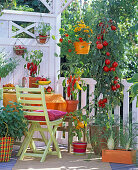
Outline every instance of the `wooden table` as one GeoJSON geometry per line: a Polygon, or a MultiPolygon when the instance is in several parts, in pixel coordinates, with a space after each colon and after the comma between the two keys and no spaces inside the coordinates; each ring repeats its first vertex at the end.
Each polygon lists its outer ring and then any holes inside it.
{"type": "MultiPolygon", "coordinates": [[[[45,94],[46,103],[47,109],[51,109],[63,111],[66,111],[66,102],[62,96],[63,95],[57,94],[51,93],[53,94],[45,94]]],[[[3,103],[4,107],[8,105],[6,104],[10,104],[9,100],[10,101],[17,102],[16,95],[16,93],[3,93],[3,103]]]]}

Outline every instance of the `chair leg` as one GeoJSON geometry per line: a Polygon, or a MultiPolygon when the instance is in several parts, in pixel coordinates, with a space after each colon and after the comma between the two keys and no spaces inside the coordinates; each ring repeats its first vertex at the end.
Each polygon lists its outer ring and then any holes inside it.
{"type": "Polygon", "coordinates": [[[33,130],[33,126],[32,124],[32,128],[31,128],[29,133],[27,134],[26,139],[24,143],[23,150],[19,159],[19,160],[23,160],[24,157],[24,153],[25,154],[30,143],[32,139],[34,131],[33,130]]]}
{"type": "Polygon", "coordinates": [[[55,126],[53,132],[50,130],[50,132],[51,134],[50,134],[53,142],[55,146],[55,148],[57,152],[58,157],[61,158],[62,158],[61,152],[58,145],[55,135],[55,134],[57,130],[57,126],[55,126]],[[54,134],[52,134],[52,133],[53,133],[54,134]]]}
{"type": "Polygon", "coordinates": [[[43,154],[42,158],[40,162],[44,162],[48,153],[48,151],[53,140],[57,153],[58,157],[61,158],[62,158],[60,149],[59,148],[58,144],[55,137],[56,129],[57,131],[57,126],[55,126],[52,132],[52,129],[51,131],[52,128],[49,128],[50,138],[48,142],[47,146],[43,154]]]}

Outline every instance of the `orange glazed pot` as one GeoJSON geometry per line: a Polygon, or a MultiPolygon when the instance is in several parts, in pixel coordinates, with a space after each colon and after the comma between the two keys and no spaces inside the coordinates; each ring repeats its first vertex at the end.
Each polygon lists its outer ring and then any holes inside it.
{"type": "Polygon", "coordinates": [[[128,150],[128,151],[123,149],[111,150],[104,150],[103,148],[102,153],[102,161],[105,162],[121,163],[126,164],[132,164],[136,163],[136,150],[128,150]]]}
{"type": "Polygon", "coordinates": [[[29,77],[29,88],[38,88],[40,86],[35,84],[37,80],[37,77],[29,77]]]}
{"type": "Polygon", "coordinates": [[[77,106],[79,102],[78,100],[66,100],[67,106],[66,110],[68,113],[73,112],[77,109],[77,106]]]}
{"type": "Polygon", "coordinates": [[[39,40],[41,44],[42,42],[42,44],[46,43],[47,34],[46,36],[44,36],[39,34],[39,40]]]}
{"type": "Polygon", "coordinates": [[[81,42],[74,42],[74,46],[75,48],[76,54],[88,54],[89,53],[90,45],[92,43],[88,43],[85,41],[81,42]]]}

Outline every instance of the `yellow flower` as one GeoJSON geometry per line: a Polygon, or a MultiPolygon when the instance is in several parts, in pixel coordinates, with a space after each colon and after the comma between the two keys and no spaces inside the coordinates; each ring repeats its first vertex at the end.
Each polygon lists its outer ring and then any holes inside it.
{"type": "Polygon", "coordinates": [[[84,30],[84,32],[89,33],[89,30],[84,30]]]}
{"type": "Polygon", "coordinates": [[[78,28],[78,31],[81,31],[81,28],[78,28]]]}

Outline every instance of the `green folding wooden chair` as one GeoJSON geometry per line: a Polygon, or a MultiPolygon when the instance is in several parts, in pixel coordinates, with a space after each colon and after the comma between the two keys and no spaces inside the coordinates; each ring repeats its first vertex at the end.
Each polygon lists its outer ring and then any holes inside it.
{"type": "Polygon", "coordinates": [[[47,110],[45,98],[44,87],[38,88],[21,88],[17,86],[16,89],[17,102],[21,104],[26,118],[29,120],[30,126],[28,131],[21,146],[17,155],[20,156],[19,160],[23,160],[24,156],[40,157],[41,161],[39,162],[44,162],[46,158],[47,154],[57,155],[60,158],[62,158],[60,149],[59,148],[56,138],[56,134],[57,128],[60,123],[62,123],[62,117],[67,113],[59,111],[52,110],[47,110]],[[44,151],[38,150],[35,145],[33,138],[33,135],[35,131],[39,131],[42,137],[42,139],[46,145],[46,147],[44,151]],[[46,131],[50,134],[50,138],[46,139],[44,132],[46,131]],[[52,143],[53,142],[55,147],[55,151],[52,151],[50,147],[52,143]],[[29,145],[31,149],[32,147],[33,152],[27,152],[29,145]],[[46,128],[40,125],[42,124],[40,123],[44,123],[46,124],[46,128]],[[54,114],[56,120],[55,121],[53,117],[50,119],[51,114],[53,116],[54,114]]]}

